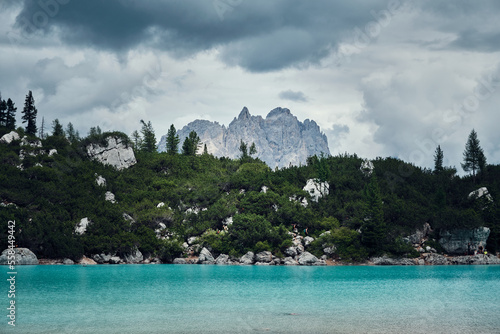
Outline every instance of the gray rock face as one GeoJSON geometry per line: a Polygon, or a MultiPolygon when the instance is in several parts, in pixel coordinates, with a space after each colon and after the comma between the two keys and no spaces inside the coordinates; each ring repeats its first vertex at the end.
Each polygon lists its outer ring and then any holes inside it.
{"type": "Polygon", "coordinates": [[[255,256],[253,252],[248,252],[240,258],[240,264],[247,265],[254,264],[255,260],[254,261],[255,256]]]}
{"type": "Polygon", "coordinates": [[[314,240],[315,239],[309,236],[306,236],[304,239],[304,245],[307,246],[311,244],[314,240]]]}
{"type": "Polygon", "coordinates": [[[68,265],[73,265],[74,263],[74,261],[68,258],[66,258],[63,260],[63,264],[68,265]]]}
{"type": "Polygon", "coordinates": [[[284,251],[285,255],[287,255],[291,257],[295,257],[297,255],[297,251],[296,247],[289,247],[284,251]]]}
{"type": "Polygon", "coordinates": [[[103,254],[96,254],[92,256],[92,258],[95,262],[99,264],[108,263],[110,260],[112,256],[113,255],[107,254],[101,253],[103,254]]]}
{"type": "Polygon", "coordinates": [[[264,251],[257,253],[255,256],[255,261],[258,262],[264,263],[268,263],[272,261],[272,253],[268,251],[264,251]]]}
{"type": "Polygon", "coordinates": [[[119,264],[121,262],[121,258],[117,256],[111,256],[110,260],[109,258],[109,263],[112,264],[119,264]]]}
{"type": "Polygon", "coordinates": [[[86,217],[84,218],[82,218],[75,228],[75,233],[80,235],[85,233],[87,228],[87,226],[92,222],[86,217]]]}
{"type": "Polygon", "coordinates": [[[89,157],[102,163],[107,164],[112,166],[118,170],[126,169],[133,165],[137,163],[132,147],[128,147],[121,138],[111,136],[106,138],[107,142],[107,146],[102,146],[98,144],[90,144],[87,148],[87,153],[89,157]]]}
{"type": "Polygon", "coordinates": [[[402,239],[405,241],[410,244],[414,245],[416,244],[420,244],[423,242],[424,238],[426,238],[432,230],[429,224],[425,223],[422,228],[423,229],[417,229],[414,234],[413,234],[402,239]]]}
{"type": "MultiPolygon", "coordinates": [[[[182,143],[191,131],[196,131],[201,140],[201,144],[207,144],[207,152],[218,157],[225,156],[231,158],[237,158],[240,154],[239,148],[241,139],[249,144],[255,143],[257,150],[257,157],[263,161],[270,167],[287,167],[293,165],[305,164],[307,157],[313,155],[318,155],[322,152],[330,155],[326,134],[321,133],[319,126],[313,121],[307,119],[301,123],[296,117],[292,115],[289,109],[283,108],[275,108],[267,115],[265,119],[260,116],[251,116],[246,106],[235,119],[226,127],[218,123],[205,120],[195,120],[177,132],[182,143]]],[[[166,135],[161,138],[158,151],[162,152],[166,150],[166,135]]]]}
{"type": "Polygon", "coordinates": [[[440,237],[439,242],[445,251],[449,254],[461,254],[459,255],[467,254],[468,250],[468,243],[470,243],[473,250],[477,250],[480,245],[485,246],[490,233],[490,229],[486,227],[480,227],[475,229],[457,229],[449,231],[440,231],[440,237]]]}
{"type": "Polygon", "coordinates": [[[143,254],[137,249],[136,249],[131,252],[132,253],[126,254],[124,255],[123,260],[127,263],[131,264],[136,263],[143,261],[143,254]]]}
{"type": "Polygon", "coordinates": [[[204,246],[200,253],[198,260],[199,263],[204,264],[214,264],[215,262],[215,260],[213,256],[209,250],[206,248],[204,246]]]}
{"type": "Polygon", "coordinates": [[[300,265],[313,265],[320,260],[315,256],[308,252],[304,252],[299,256],[298,260],[297,260],[300,265]]]}
{"type": "Polygon", "coordinates": [[[26,248],[15,248],[13,249],[5,249],[2,253],[0,257],[0,265],[8,265],[12,261],[11,256],[14,256],[14,265],[38,265],[39,262],[35,254],[30,250],[26,248]]]}
{"type": "Polygon", "coordinates": [[[173,264],[187,264],[187,261],[183,258],[176,258],[173,260],[173,264]]]}

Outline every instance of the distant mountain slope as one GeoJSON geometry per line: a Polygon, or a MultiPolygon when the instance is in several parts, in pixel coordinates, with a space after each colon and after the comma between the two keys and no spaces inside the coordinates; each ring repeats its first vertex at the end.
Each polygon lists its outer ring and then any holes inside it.
{"type": "MultiPolygon", "coordinates": [[[[286,167],[290,165],[305,164],[307,157],[313,155],[318,155],[322,153],[330,154],[326,135],[322,133],[316,122],[307,119],[302,123],[286,108],[275,108],[267,115],[265,119],[260,116],[252,116],[245,106],[237,118],[232,121],[227,128],[219,123],[205,120],[196,120],[190,123],[177,132],[182,143],[191,131],[196,131],[202,143],[207,145],[208,152],[216,156],[225,156],[231,158],[237,158],[239,154],[240,139],[244,141],[250,146],[254,141],[258,152],[256,156],[271,167],[286,167]]],[[[166,151],[166,135],[163,135],[159,144],[159,152],[166,151]]]]}

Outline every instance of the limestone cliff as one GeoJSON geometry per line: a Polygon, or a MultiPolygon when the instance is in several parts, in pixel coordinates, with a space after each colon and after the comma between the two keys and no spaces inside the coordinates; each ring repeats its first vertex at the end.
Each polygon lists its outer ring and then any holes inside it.
{"type": "MultiPolygon", "coordinates": [[[[307,119],[301,123],[287,108],[274,108],[264,119],[260,116],[252,116],[245,106],[237,118],[232,121],[227,128],[219,123],[202,120],[195,120],[177,132],[182,143],[191,131],[196,131],[202,143],[207,145],[208,153],[218,156],[225,156],[231,158],[237,158],[239,154],[240,139],[244,141],[250,146],[252,142],[256,144],[258,158],[265,162],[271,167],[286,167],[290,165],[305,164],[307,157],[313,155],[318,155],[322,153],[330,154],[326,135],[321,132],[319,127],[314,121],[307,119]]],[[[159,146],[159,151],[165,151],[166,143],[166,136],[162,136],[159,146]]],[[[202,152],[202,147],[198,152],[202,152]]]]}

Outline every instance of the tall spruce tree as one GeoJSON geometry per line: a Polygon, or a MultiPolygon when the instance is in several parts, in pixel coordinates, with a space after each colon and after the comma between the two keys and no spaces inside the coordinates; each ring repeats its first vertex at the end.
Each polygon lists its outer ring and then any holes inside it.
{"type": "Polygon", "coordinates": [[[1,98],[1,93],[0,95],[0,127],[2,127],[6,126],[7,108],[7,102],[1,98]]]}
{"type": "Polygon", "coordinates": [[[16,120],[15,116],[17,109],[17,107],[15,107],[15,103],[9,98],[7,101],[7,105],[6,122],[5,126],[10,130],[14,130],[16,126],[16,120]]]}
{"type": "Polygon", "coordinates": [[[136,130],[134,130],[134,131],[131,135],[132,140],[134,148],[134,149],[138,150],[141,146],[142,142],[142,140],[138,131],[136,130]]]}
{"type": "Polygon", "coordinates": [[[463,155],[464,161],[461,165],[464,171],[468,172],[472,171],[474,182],[476,178],[477,172],[484,171],[486,164],[486,159],[483,150],[480,146],[480,142],[478,138],[475,130],[473,129],[469,135],[463,155]]]}
{"type": "Polygon", "coordinates": [[[166,150],[168,154],[174,154],[178,153],[178,147],[180,140],[176,130],[173,124],[172,123],[168,131],[167,135],[166,150]]]}
{"type": "Polygon", "coordinates": [[[52,135],[55,136],[65,136],[64,130],[62,125],[61,124],[58,119],[55,119],[52,124],[53,126],[52,135]]]}
{"type": "Polygon", "coordinates": [[[36,107],[35,106],[35,101],[34,99],[31,91],[28,91],[30,92],[26,95],[25,104],[23,110],[22,123],[27,123],[25,131],[29,135],[35,136],[37,131],[36,121],[37,111],[36,107]]]}
{"type": "Polygon", "coordinates": [[[75,130],[73,124],[70,122],[69,122],[66,129],[66,134],[71,143],[77,143],[80,139],[80,137],[78,131],[75,130]]]}
{"type": "Polygon", "coordinates": [[[361,239],[363,244],[369,249],[371,253],[375,253],[383,249],[386,239],[387,228],[385,223],[381,197],[377,179],[375,175],[371,177],[370,183],[366,185],[364,192],[365,206],[365,214],[364,221],[361,227],[361,239]]]}
{"type": "Polygon", "coordinates": [[[146,123],[142,120],[141,119],[142,129],[141,128],[142,137],[141,150],[146,152],[150,152],[151,153],[156,151],[157,150],[155,133],[154,132],[151,122],[146,123]]]}
{"type": "Polygon", "coordinates": [[[196,155],[198,148],[199,143],[200,145],[200,139],[196,132],[192,130],[189,134],[185,139],[182,146],[182,151],[184,155],[192,156],[196,155]]]}
{"type": "Polygon", "coordinates": [[[439,173],[443,171],[443,161],[444,155],[442,150],[440,147],[440,145],[438,145],[435,152],[434,159],[435,164],[434,171],[435,173],[439,173]]]}

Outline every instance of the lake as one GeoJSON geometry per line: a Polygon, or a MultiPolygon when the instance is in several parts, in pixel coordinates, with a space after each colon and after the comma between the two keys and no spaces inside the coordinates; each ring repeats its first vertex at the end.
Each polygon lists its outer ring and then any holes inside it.
{"type": "Polygon", "coordinates": [[[16,327],[8,326],[9,287],[7,266],[0,266],[2,274],[2,313],[0,333],[278,333],[500,333],[500,266],[340,266],[318,267],[182,265],[150,265],[42,266],[16,266],[16,327]]]}

